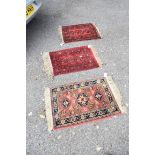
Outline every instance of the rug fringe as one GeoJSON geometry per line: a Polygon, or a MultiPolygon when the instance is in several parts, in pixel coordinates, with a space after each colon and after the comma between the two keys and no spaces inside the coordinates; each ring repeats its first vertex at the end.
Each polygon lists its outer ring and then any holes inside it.
{"type": "Polygon", "coordinates": [[[88,48],[91,48],[92,51],[95,58],[96,58],[97,62],[99,65],[99,67],[102,67],[103,63],[99,57],[97,52],[95,48],[91,45],[88,45],[88,48]]]}
{"type": "Polygon", "coordinates": [[[93,26],[96,28],[97,32],[101,39],[103,38],[103,35],[99,29],[96,25],[97,24],[93,23],[93,26]]]}
{"type": "Polygon", "coordinates": [[[53,70],[53,66],[51,62],[50,57],[48,52],[46,52],[44,53],[43,54],[44,68],[45,71],[48,76],[48,77],[53,79],[54,75],[53,70]]]}
{"type": "Polygon", "coordinates": [[[45,102],[46,116],[48,128],[49,131],[53,130],[53,121],[52,112],[51,103],[50,92],[50,88],[45,88],[44,96],[45,98],[45,102]]]}
{"type": "Polygon", "coordinates": [[[64,43],[64,41],[62,31],[62,26],[59,26],[58,29],[58,33],[60,37],[61,41],[61,45],[65,44],[64,43]]]}
{"type": "Polygon", "coordinates": [[[127,113],[127,111],[126,107],[122,102],[122,97],[119,90],[115,84],[111,76],[106,76],[108,77],[105,77],[108,84],[111,90],[118,105],[122,113],[127,113]]]}

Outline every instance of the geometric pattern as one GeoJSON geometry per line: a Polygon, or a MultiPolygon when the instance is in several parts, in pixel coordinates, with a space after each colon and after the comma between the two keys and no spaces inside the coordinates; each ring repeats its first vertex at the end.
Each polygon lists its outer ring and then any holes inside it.
{"type": "Polygon", "coordinates": [[[107,82],[105,78],[100,78],[102,79],[98,79],[82,82],[71,84],[50,89],[51,103],[52,120],[53,124],[53,129],[57,129],[65,127],[69,127],[75,125],[79,125],[79,124],[111,116],[122,113],[121,112],[121,111],[107,82]]]}

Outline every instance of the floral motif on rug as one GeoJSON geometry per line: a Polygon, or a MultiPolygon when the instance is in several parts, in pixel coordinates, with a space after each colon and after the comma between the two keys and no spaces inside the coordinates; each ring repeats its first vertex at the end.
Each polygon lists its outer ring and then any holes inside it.
{"type": "Polygon", "coordinates": [[[68,43],[78,41],[90,40],[97,39],[101,39],[101,37],[99,31],[95,25],[91,23],[89,23],[85,24],[72,25],[66,26],[62,26],[61,31],[62,38],[64,43],[68,43]]]}
{"type": "Polygon", "coordinates": [[[44,61],[45,67],[47,71],[49,74],[50,75],[56,76],[57,75],[64,74],[81,71],[92,69],[96,68],[101,67],[102,64],[99,58],[96,53],[94,48],[92,46],[88,45],[89,46],[84,46],[72,48],[55,51],[47,53],[44,54],[44,61]]]}
{"type": "Polygon", "coordinates": [[[47,89],[45,94],[46,108],[46,112],[48,124],[49,129],[51,130],[78,125],[83,123],[105,118],[120,114],[124,112],[123,105],[121,100],[121,96],[111,77],[106,77],[102,78],[93,80],[66,85],[55,88],[47,89]]]}

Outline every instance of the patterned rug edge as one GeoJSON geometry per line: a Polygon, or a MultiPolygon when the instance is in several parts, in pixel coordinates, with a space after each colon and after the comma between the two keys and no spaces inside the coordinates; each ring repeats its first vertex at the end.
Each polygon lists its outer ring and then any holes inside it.
{"type": "Polygon", "coordinates": [[[118,88],[114,82],[111,76],[107,76],[106,79],[109,86],[111,90],[118,105],[122,113],[127,113],[127,110],[125,106],[122,101],[122,96],[118,88]]]}
{"type": "Polygon", "coordinates": [[[51,110],[52,107],[51,106],[50,88],[45,88],[44,97],[45,97],[45,101],[46,117],[48,127],[48,131],[57,130],[64,128],[69,128],[74,126],[78,126],[82,124],[93,122],[100,120],[103,120],[111,118],[117,115],[124,114],[128,113],[127,112],[127,107],[123,104],[122,100],[122,96],[119,90],[115,84],[111,76],[106,76],[105,78],[113,94],[118,106],[119,106],[119,107],[121,111],[121,113],[119,114],[114,115],[103,118],[91,120],[92,121],[84,122],[79,124],[71,125],[73,126],[68,126],[56,129],[54,129],[53,124],[53,118],[51,110]]]}

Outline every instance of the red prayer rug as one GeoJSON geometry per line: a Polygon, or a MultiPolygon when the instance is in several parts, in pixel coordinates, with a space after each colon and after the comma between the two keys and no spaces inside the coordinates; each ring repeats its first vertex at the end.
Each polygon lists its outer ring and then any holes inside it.
{"type": "Polygon", "coordinates": [[[111,77],[109,76],[93,80],[82,82],[75,83],[54,88],[46,88],[45,93],[46,115],[49,130],[54,130],[62,128],[69,127],[92,121],[98,120],[99,119],[103,119],[116,115],[121,114],[125,112],[125,107],[122,103],[122,98],[119,91],[115,85],[111,77]]]}
{"type": "Polygon", "coordinates": [[[82,24],[74,25],[64,26],[60,27],[60,31],[61,37],[64,43],[68,43],[78,41],[90,40],[97,39],[101,39],[101,37],[98,29],[95,25],[91,23],[86,23],[88,24],[82,24]]]}
{"type": "Polygon", "coordinates": [[[44,53],[43,56],[44,61],[45,69],[48,74],[48,75],[53,76],[75,72],[87,70],[92,69],[99,67],[101,67],[102,64],[96,53],[94,48],[92,46],[88,45],[88,46],[77,47],[63,50],[50,52],[48,53],[44,53]]]}

